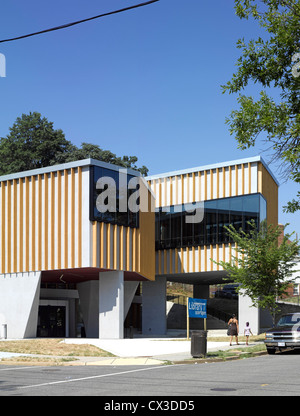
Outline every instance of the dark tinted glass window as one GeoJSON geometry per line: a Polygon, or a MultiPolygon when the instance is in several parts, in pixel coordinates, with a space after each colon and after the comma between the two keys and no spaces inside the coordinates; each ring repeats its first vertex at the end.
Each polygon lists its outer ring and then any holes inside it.
{"type": "Polygon", "coordinates": [[[203,245],[205,242],[205,221],[200,221],[202,222],[196,223],[194,225],[194,239],[195,245],[203,245]]]}
{"type": "Polygon", "coordinates": [[[204,216],[203,221],[196,223],[186,223],[185,219],[187,214],[183,209],[190,209],[190,204],[160,208],[156,210],[156,249],[176,248],[180,247],[204,245],[228,243],[229,239],[226,229],[231,223],[237,230],[242,229],[247,232],[249,229],[248,221],[254,220],[258,227],[262,220],[266,219],[266,200],[259,194],[252,194],[237,197],[218,199],[204,202],[204,216]]]}
{"type": "Polygon", "coordinates": [[[182,231],[182,212],[174,212],[174,209],[171,215],[171,246],[172,248],[176,248],[181,247],[182,243],[181,239],[182,231]]]}
{"type": "Polygon", "coordinates": [[[171,213],[166,212],[161,212],[160,219],[160,243],[164,249],[166,248],[170,248],[171,246],[171,213]]]}
{"type": "Polygon", "coordinates": [[[90,169],[90,220],[109,223],[139,228],[139,213],[131,212],[128,208],[128,199],[137,189],[128,189],[128,183],[135,176],[121,174],[117,171],[112,170],[96,166],[92,166],[90,169]],[[100,212],[97,208],[97,199],[103,192],[107,191],[109,185],[112,192],[112,197],[113,203],[110,207],[108,198],[104,199],[104,204],[108,209],[104,212],[100,212]],[[104,185],[103,189],[97,189],[97,182],[101,177],[104,185]],[[108,184],[104,184],[107,180],[108,184]]]}

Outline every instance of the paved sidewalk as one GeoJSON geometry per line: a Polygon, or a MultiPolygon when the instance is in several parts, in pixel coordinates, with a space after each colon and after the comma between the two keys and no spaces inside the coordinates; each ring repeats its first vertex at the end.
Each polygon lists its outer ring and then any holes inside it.
{"type": "MultiPolygon", "coordinates": [[[[184,338],[168,338],[164,337],[146,338],[137,337],[132,339],[86,339],[88,338],[65,339],[63,342],[81,344],[88,343],[96,346],[115,355],[116,359],[111,359],[111,365],[127,365],[134,364],[141,365],[143,362],[145,365],[152,364],[162,364],[168,361],[179,361],[192,359],[191,350],[191,341],[184,338]]],[[[229,336],[227,342],[220,342],[214,341],[214,337],[219,336],[226,337],[226,330],[209,331],[207,342],[207,352],[223,350],[237,349],[236,343],[229,347],[229,336]]],[[[97,364],[108,365],[109,358],[99,360],[97,364]]],[[[237,347],[243,347],[246,343],[241,343],[237,347]]],[[[249,346],[254,345],[257,343],[249,343],[249,346]]],[[[92,364],[92,360],[88,361],[92,364]]],[[[171,335],[176,335],[176,333],[171,335]]]]}
{"type": "MultiPolygon", "coordinates": [[[[180,332],[168,332],[169,338],[165,337],[145,338],[138,336],[132,339],[112,339],[80,338],[66,338],[63,342],[70,344],[89,344],[94,345],[116,356],[114,357],[74,357],[74,361],[65,363],[64,365],[111,365],[115,366],[120,365],[161,365],[167,362],[180,361],[192,359],[191,350],[191,341],[184,338],[180,332]],[[180,339],[176,335],[182,336],[180,339]]],[[[207,341],[207,352],[232,349],[236,349],[236,345],[229,346],[229,337],[227,342],[220,342],[214,341],[214,336],[226,336],[226,331],[222,330],[217,330],[213,331],[209,331],[207,341]]],[[[34,356],[29,354],[21,354],[5,352],[0,352],[0,359],[21,356],[34,356]]],[[[242,342],[239,347],[246,346],[242,342]]],[[[71,358],[69,357],[56,357],[59,358],[71,358]]],[[[256,345],[252,343],[248,345],[256,345]]]]}

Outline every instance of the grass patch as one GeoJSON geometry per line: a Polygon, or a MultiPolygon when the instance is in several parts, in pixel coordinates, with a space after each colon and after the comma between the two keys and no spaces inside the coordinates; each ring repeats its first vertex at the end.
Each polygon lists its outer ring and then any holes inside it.
{"type": "MultiPolygon", "coordinates": [[[[228,344],[230,340],[230,336],[217,337],[209,336],[207,338],[208,341],[215,342],[228,342],[228,344]]],[[[259,335],[250,336],[249,338],[249,342],[251,343],[255,342],[262,341],[265,339],[265,333],[263,333],[259,335]]],[[[244,336],[238,336],[239,343],[240,342],[246,342],[246,337],[244,336]]],[[[235,342],[235,337],[233,337],[233,341],[232,339],[233,345],[235,342]]]]}
{"type": "Polygon", "coordinates": [[[263,352],[267,350],[264,344],[258,344],[254,346],[250,346],[243,348],[237,348],[234,350],[221,350],[213,352],[208,352],[207,354],[207,358],[220,358],[225,360],[226,358],[239,355],[238,356],[241,358],[247,358],[255,356],[255,353],[259,352],[263,352]]]}
{"type": "MultiPolygon", "coordinates": [[[[207,335],[207,342],[228,342],[228,345],[230,340],[230,336],[220,336],[216,337],[207,335]]],[[[265,333],[255,336],[251,336],[248,341],[251,343],[255,342],[262,341],[265,339],[265,333]]],[[[244,336],[239,336],[237,341],[244,343],[246,342],[246,337],[244,336]]],[[[186,338],[175,338],[170,340],[171,341],[185,341],[188,339],[186,338]]],[[[233,337],[232,343],[235,344],[235,337],[233,337]]],[[[192,335],[190,333],[190,341],[192,335]]]]}
{"type": "Polygon", "coordinates": [[[87,344],[64,344],[62,339],[32,339],[28,340],[6,341],[0,341],[0,351],[5,352],[10,352],[28,354],[36,354],[56,356],[66,356],[70,357],[74,356],[78,356],[103,357],[113,357],[114,355],[95,346],[87,344]]]}
{"type": "Polygon", "coordinates": [[[20,364],[33,364],[54,366],[57,365],[57,366],[62,365],[66,363],[77,361],[78,359],[74,358],[70,358],[44,357],[35,357],[21,356],[17,357],[3,358],[0,362],[5,363],[11,364],[9,363],[20,364]]]}

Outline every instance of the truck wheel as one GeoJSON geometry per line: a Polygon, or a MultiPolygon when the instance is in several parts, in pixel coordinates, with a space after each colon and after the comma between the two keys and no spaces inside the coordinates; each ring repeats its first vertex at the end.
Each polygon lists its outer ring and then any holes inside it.
{"type": "Polygon", "coordinates": [[[276,349],[274,348],[267,348],[267,353],[270,355],[274,355],[276,351],[276,349]]]}

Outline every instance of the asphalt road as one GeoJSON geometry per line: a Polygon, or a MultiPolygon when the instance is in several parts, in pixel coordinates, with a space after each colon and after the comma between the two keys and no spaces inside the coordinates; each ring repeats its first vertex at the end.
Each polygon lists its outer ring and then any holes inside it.
{"type": "MultiPolygon", "coordinates": [[[[0,366],[0,396],[103,396],[100,407],[117,405],[121,403],[139,403],[139,396],[144,396],[144,406],[155,405],[156,397],[160,403],[166,397],[170,407],[170,400],[174,401],[173,406],[179,406],[181,400],[195,398],[195,402],[189,404],[195,407],[185,410],[196,410],[197,405],[196,396],[300,396],[300,354],[284,354],[272,356],[263,356],[228,362],[203,364],[166,365],[162,366],[97,366],[51,367],[23,366],[0,366]]],[[[138,413],[138,407],[130,413],[138,413]]],[[[140,410],[146,410],[139,404],[140,410]]]]}

